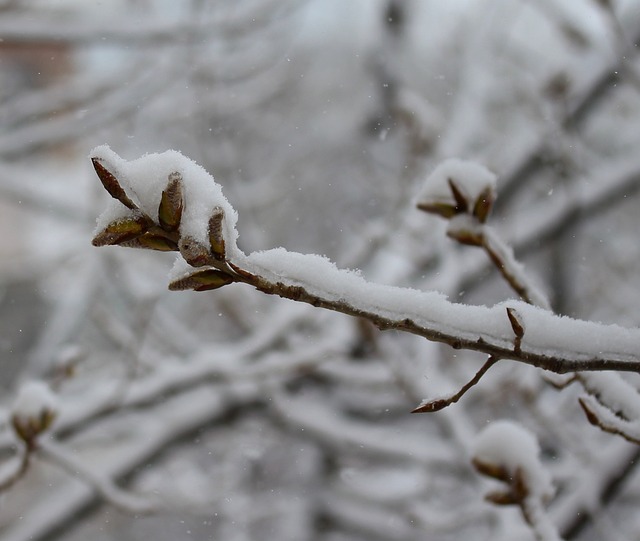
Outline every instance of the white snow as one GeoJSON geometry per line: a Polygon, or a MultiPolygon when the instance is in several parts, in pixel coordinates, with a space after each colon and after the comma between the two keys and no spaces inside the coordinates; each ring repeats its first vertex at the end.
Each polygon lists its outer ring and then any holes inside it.
{"type": "Polygon", "coordinates": [[[506,313],[507,306],[516,309],[525,328],[521,348],[550,356],[567,356],[584,361],[596,358],[632,360],[637,359],[637,344],[640,339],[640,331],[613,325],[605,325],[555,315],[548,311],[517,300],[506,301],[491,307],[465,305],[451,302],[441,293],[376,284],[366,281],[356,272],[338,269],[332,262],[321,256],[288,252],[283,247],[251,254],[239,263],[249,271],[260,275],[274,283],[279,281],[287,285],[302,286],[310,293],[333,302],[346,301],[353,307],[397,321],[410,319],[419,325],[463,338],[476,340],[481,336],[487,341],[497,345],[512,347],[514,335],[506,313]]]}
{"type": "MultiPolygon", "coordinates": [[[[167,186],[169,174],[176,172],[180,173],[184,180],[184,209],[180,226],[181,237],[191,237],[208,247],[208,222],[215,207],[221,207],[225,214],[224,238],[227,250],[234,250],[238,236],[236,230],[237,214],[224,196],[220,186],[204,168],[175,150],[169,150],[162,153],[151,153],[131,161],[124,160],[106,145],[102,145],[93,149],[88,157],[98,159],[116,177],[127,194],[141,210],[156,221],[162,192],[167,186]]],[[[100,216],[98,223],[103,225],[114,217],[119,218],[129,215],[125,213],[119,216],[111,206],[106,215],[100,216]]]]}
{"type": "Polygon", "coordinates": [[[529,495],[543,500],[552,496],[554,491],[550,475],[541,463],[539,458],[540,450],[536,437],[524,427],[514,421],[506,420],[500,420],[490,424],[479,433],[474,443],[473,452],[473,458],[483,464],[492,465],[505,468],[510,475],[514,476],[517,470],[521,471],[529,491],[529,495]]]}
{"type": "Polygon", "coordinates": [[[419,203],[423,201],[449,203],[455,203],[449,184],[450,178],[467,197],[468,202],[472,205],[480,194],[487,188],[495,190],[497,182],[497,176],[484,166],[474,162],[454,158],[446,160],[439,164],[427,178],[417,199],[419,203]]]}
{"type": "Polygon", "coordinates": [[[640,403],[637,389],[629,382],[624,379],[624,375],[611,372],[601,372],[593,373],[585,372],[580,374],[580,379],[584,387],[590,394],[598,397],[598,401],[614,412],[619,412],[623,418],[633,421],[640,421],[640,403]]]}
{"type": "Polygon", "coordinates": [[[41,381],[26,381],[20,388],[11,408],[12,416],[16,418],[20,421],[27,422],[33,419],[39,419],[43,413],[47,412],[56,413],[58,405],[58,400],[47,384],[41,381]]]}

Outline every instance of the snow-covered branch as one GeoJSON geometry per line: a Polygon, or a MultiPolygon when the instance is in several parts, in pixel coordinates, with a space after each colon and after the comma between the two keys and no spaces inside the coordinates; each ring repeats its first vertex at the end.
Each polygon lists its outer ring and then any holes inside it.
{"type": "MultiPolygon", "coordinates": [[[[248,284],[263,292],[368,319],[380,328],[402,330],[459,348],[482,352],[499,358],[515,360],[558,373],[601,370],[640,371],[637,348],[640,330],[561,317],[520,301],[507,301],[492,307],[464,305],[452,302],[437,292],[387,286],[368,282],[356,272],[339,269],[325,257],[290,252],[280,248],[245,255],[237,246],[236,213],[222,193],[221,188],[205,170],[176,151],[146,155],[129,163],[105,146],[94,149],[91,156],[97,174],[114,200],[98,221],[93,245],[119,245],[180,252],[172,273],[170,289],[210,290],[235,282],[248,284]],[[517,314],[519,328],[515,328],[510,314],[517,314]]],[[[453,231],[458,236],[477,233],[466,225],[453,231]]],[[[479,198],[475,203],[474,212],[487,215],[479,198]]]]}

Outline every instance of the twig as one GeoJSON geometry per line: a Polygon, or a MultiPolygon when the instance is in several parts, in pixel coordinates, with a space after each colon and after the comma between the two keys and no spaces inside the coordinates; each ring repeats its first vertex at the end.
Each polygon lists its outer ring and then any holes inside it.
{"type": "Polygon", "coordinates": [[[491,228],[485,225],[483,228],[482,243],[482,247],[485,251],[499,272],[515,292],[527,303],[546,309],[550,309],[550,305],[548,300],[544,294],[533,284],[525,273],[521,264],[514,258],[512,250],[497,237],[491,228]]]}
{"type": "Polygon", "coordinates": [[[5,464],[3,469],[4,471],[0,471],[0,492],[6,491],[10,488],[25,475],[29,468],[32,449],[25,445],[20,445],[19,456],[13,457],[17,460],[14,461],[15,466],[10,465],[10,463],[5,464]]]}
{"type": "Polygon", "coordinates": [[[471,380],[464,385],[458,392],[446,398],[434,399],[422,404],[410,413],[416,413],[435,412],[445,408],[454,403],[458,402],[461,397],[471,388],[477,384],[484,375],[499,359],[495,357],[491,356],[489,358],[471,380]]]}

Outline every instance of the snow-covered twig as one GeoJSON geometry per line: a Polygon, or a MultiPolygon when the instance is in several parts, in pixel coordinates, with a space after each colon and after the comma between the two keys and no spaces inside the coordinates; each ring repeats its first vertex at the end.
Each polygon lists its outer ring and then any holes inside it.
{"type": "Polygon", "coordinates": [[[601,373],[603,374],[579,374],[575,377],[582,385],[587,394],[579,399],[580,405],[591,423],[607,432],[619,435],[633,443],[640,444],[640,394],[632,385],[615,374],[601,373]]]}
{"type": "Polygon", "coordinates": [[[21,445],[19,448],[19,454],[3,464],[0,468],[0,493],[10,488],[25,475],[29,468],[31,455],[31,450],[25,445],[21,445]]]}
{"type": "Polygon", "coordinates": [[[496,176],[482,165],[455,159],[443,161],[429,176],[425,182],[417,203],[418,209],[449,219],[447,235],[460,243],[480,247],[485,250],[491,261],[514,291],[527,303],[546,309],[550,308],[548,299],[532,282],[524,271],[522,265],[515,259],[512,249],[504,243],[486,223],[496,197],[496,176]]]}
{"type": "Polygon", "coordinates": [[[24,476],[30,467],[32,454],[40,448],[41,436],[49,430],[57,414],[57,399],[50,389],[43,381],[27,381],[20,388],[13,402],[10,413],[10,421],[13,432],[13,437],[17,439],[18,454],[0,468],[0,492],[8,489],[24,476]]]}
{"type": "Polygon", "coordinates": [[[443,409],[454,403],[458,402],[463,395],[471,388],[479,382],[480,380],[486,373],[499,359],[495,357],[491,356],[489,358],[478,371],[471,380],[464,385],[459,391],[452,395],[445,398],[429,399],[425,401],[412,411],[412,413],[435,412],[443,409]]]}
{"type": "MultiPolygon", "coordinates": [[[[210,290],[235,282],[249,284],[262,292],[367,319],[382,329],[402,330],[459,348],[482,352],[500,358],[511,359],[559,373],[602,370],[640,371],[640,359],[636,353],[640,331],[557,316],[547,311],[516,301],[509,301],[507,308],[516,308],[525,331],[518,348],[514,347],[513,328],[505,312],[505,304],[490,307],[462,305],[450,302],[441,294],[374,284],[366,281],[354,272],[339,270],[324,257],[289,252],[281,248],[246,255],[237,247],[236,212],[224,197],[220,188],[206,171],[176,151],[147,155],[131,162],[125,161],[104,145],[92,151],[92,161],[105,187],[116,200],[100,218],[93,243],[98,246],[118,244],[128,246],[180,252],[173,274],[170,289],[210,290]],[[168,195],[169,178],[179,172],[182,195],[172,201],[168,195]],[[161,205],[167,215],[162,221],[158,216],[161,205]]],[[[476,199],[474,210],[480,216],[486,216],[485,195],[476,199]]]]}
{"type": "Polygon", "coordinates": [[[522,266],[515,258],[512,249],[504,243],[495,233],[492,228],[486,226],[483,228],[482,243],[482,248],[486,251],[492,262],[515,292],[526,302],[547,309],[551,308],[549,302],[545,294],[536,287],[528,278],[522,266]]]}

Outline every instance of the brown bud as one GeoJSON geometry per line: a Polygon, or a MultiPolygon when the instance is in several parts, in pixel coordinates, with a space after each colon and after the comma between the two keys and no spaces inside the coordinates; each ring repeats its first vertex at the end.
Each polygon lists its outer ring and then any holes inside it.
{"type": "Polygon", "coordinates": [[[17,436],[23,441],[29,445],[33,444],[34,439],[40,434],[48,429],[51,425],[56,417],[56,413],[49,409],[44,409],[36,416],[29,416],[25,417],[14,414],[11,419],[12,425],[17,436]]]}
{"type": "Polygon", "coordinates": [[[134,212],[129,216],[115,220],[110,223],[92,239],[92,245],[97,246],[116,245],[131,241],[140,236],[148,230],[150,226],[150,222],[147,217],[138,212],[134,212]]]}
{"type": "Polygon", "coordinates": [[[183,210],[183,198],[182,177],[179,172],[172,172],[168,178],[168,184],[166,188],[163,192],[159,206],[158,213],[159,223],[162,229],[169,232],[176,231],[179,227],[183,210]]]}
{"type": "Polygon", "coordinates": [[[439,411],[451,405],[451,401],[446,399],[436,399],[429,402],[422,404],[410,412],[413,413],[430,413],[439,411]]]}
{"type": "Polygon", "coordinates": [[[435,214],[444,218],[447,219],[451,218],[459,213],[456,206],[450,203],[441,202],[437,201],[428,201],[426,202],[421,202],[417,204],[417,208],[423,211],[431,214],[435,214]]]}
{"type": "Polygon", "coordinates": [[[188,264],[195,267],[200,267],[209,264],[211,261],[211,257],[208,248],[192,237],[184,237],[180,239],[178,246],[181,254],[188,264]]]}
{"type": "Polygon", "coordinates": [[[107,192],[114,198],[130,209],[135,210],[139,207],[129,198],[115,176],[111,172],[107,170],[98,158],[91,158],[92,163],[97,174],[107,192]]]}
{"type": "Polygon", "coordinates": [[[173,291],[186,290],[190,290],[201,291],[217,289],[234,281],[230,275],[215,269],[208,268],[208,269],[199,270],[187,276],[177,279],[169,284],[169,289],[173,291]]]}
{"type": "Polygon", "coordinates": [[[453,239],[462,244],[473,246],[482,246],[483,242],[483,237],[481,233],[472,230],[472,229],[457,228],[455,229],[451,229],[447,231],[447,236],[453,239]]]}
{"type": "Polygon", "coordinates": [[[509,320],[513,331],[516,337],[520,338],[524,337],[525,332],[525,328],[520,315],[514,308],[508,307],[506,309],[509,320]]]}
{"type": "Polygon", "coordinates": [[[178,246],[175,241],[162,235],[161,235],[148,232],[132,240],[120,243],[121,246],[137,248],[149,249],[159,251],[178,251],[178,246]]]}
{"type": "Polygon", "coordinates": [[[510,491],[493,491],[486,494],[485,497],[486,500],[496,505],[505,506],[510,505],[514,505],[519,503],[519,501],[514,494],[510,491]]]}
{"type": "Polygon", "coordinates": [[[596,413],[584,398],[580,397],[578,401],[586,416],[589,423],[595,426],[601,426],[601,422],[596,413]]]}
{"type": "Polygon", "coordinates": [[[454,179],[448,178],[448,183],[456,203],[456,210],[461,213],[463,212],[467,212],[469,207],[469,202],[466,195],[464,193],[453,180],[454,179]]]}
{"type": "Polygon", "coordinates": [[[215,207],[209,220],[208,229],[210,246],[212,254],[217,260],[222,261],[225,259],[225,243],[223,233],[224,210],[220,207],[215,207]]]}
{"type": "Polygon", "coordinates": [[[472,458],[472,464],[478,472],[489,477],[505,482],[510,482],[511,476],[507,469],[503,465],[494,463],[482,462],[476,458],[472,458]]]}
{"type": "Polygon", "coordinates": [[[495,198],[495,192],[491,186],[487,186],[479,195],[474,205],[473,211],[473,215],[476,216],[480,223],[485,223],[491,211],[495,198]]]}

